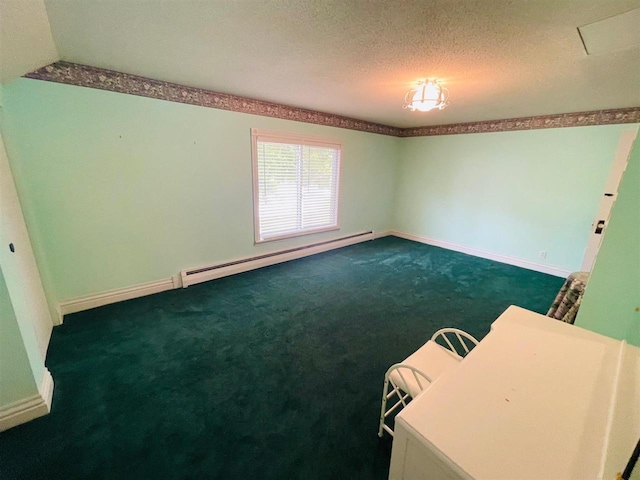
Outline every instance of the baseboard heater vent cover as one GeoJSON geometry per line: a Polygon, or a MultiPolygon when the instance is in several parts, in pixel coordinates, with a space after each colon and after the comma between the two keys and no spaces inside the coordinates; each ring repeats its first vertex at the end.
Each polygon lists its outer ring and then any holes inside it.
{"type": "Polygon", "coordinates": [[[292,260],[374,239],[374,231],[367,231],[335,239],[293,248],[235,260],[229,262],[181,271],[182,286],[185,288],[191,285],[272,265],[292,260]]]}

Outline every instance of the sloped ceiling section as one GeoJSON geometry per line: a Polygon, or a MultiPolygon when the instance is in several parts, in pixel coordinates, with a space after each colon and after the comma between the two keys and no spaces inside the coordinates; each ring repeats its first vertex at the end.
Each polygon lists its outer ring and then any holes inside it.
{"type": "Polygon", "coordinates": [[[27,73],[56,61],[60,58],[53,39],[45,6],[43,0],[0,0],[0,83],[7,83],[27,73]]]}
{"type": "Polygon", "coordinates": [[[414,127],[640,106],[640,49],[634,48],[603,55],[586,55],[578,28],[640,7],[640,0],[434,0],[372,1],[358,0],[127,1],[45,0],[52,32],[62,60],[202,89],[345,116],[397,127],[414,127]],[[425,113],[410,112],[401,108],[406,91],[419,80],[430,77],[438,78],[451,92],[451,105],[444,110],[425,113]]]}

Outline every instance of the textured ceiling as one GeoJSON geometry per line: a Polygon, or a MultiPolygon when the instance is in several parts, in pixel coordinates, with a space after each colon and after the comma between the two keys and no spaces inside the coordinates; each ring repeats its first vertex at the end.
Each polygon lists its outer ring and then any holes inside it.
{"type": "Polygon", "coordinates": [[[400,127],[431,125],[640,106],[640,49],[587,56],[576,28],[639,7],[640,0],[478,0],[387,1],[363,0],[221,0],[198,1],[124,0],[95,1],[79,0],[47,0],[46,5],[53,36],[62,60],[115,70],[165,81],[357,118],[400,127]],[[405,92],[419,79],[435,77],[450,89],[450,105],[446,110],[423,113],[401,109],[405,92]]]}

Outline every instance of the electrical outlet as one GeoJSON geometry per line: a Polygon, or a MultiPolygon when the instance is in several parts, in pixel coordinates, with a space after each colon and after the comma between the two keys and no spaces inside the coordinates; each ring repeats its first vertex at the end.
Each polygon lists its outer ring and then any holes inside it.
{"type": "Polygon", "coordinates": [[[547,251],[540,251],[539,253],[539,257],[544,260],[545,259],[547,258],[547,251]]]}

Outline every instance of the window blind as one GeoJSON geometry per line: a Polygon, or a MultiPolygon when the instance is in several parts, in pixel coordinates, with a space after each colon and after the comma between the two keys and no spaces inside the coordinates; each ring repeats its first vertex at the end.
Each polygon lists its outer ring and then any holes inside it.
{"type": "Polygon", "coordinates": [[[338,227],[338,193],[341,150],[340,145],[300,141],[289,139],[266,138],[258,136],[255,145],[254,169],[257,176],[257,221],[259,232],[257,240],[261,241],[298,235],[338,227]]]}

